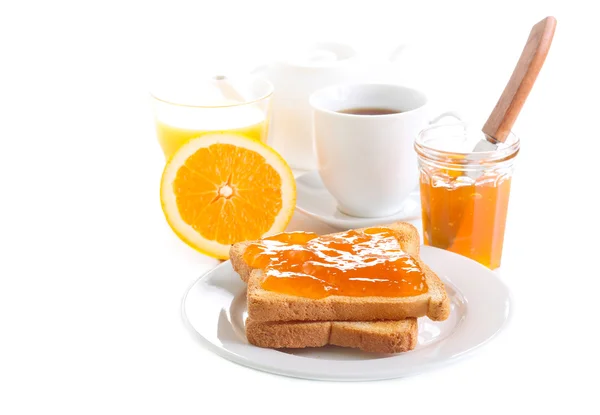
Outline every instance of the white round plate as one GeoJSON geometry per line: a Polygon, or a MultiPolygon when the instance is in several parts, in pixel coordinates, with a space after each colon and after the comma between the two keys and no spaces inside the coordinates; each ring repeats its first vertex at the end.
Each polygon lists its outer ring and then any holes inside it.
{"type": "Polygon", "coordinates": [[[420,256],[438,275],[444,282],[452,303],[452,313],[445,322],[434,322],[425,317],[419,319],[419,337],[417,347],[412,351],[395,355],[366,353],[358,350],[331,346],[316,348],[279,350],[260,348],[249,344],[246,338],[244,325],[246,317],[246,286],[233,270],[228,260],[198,279],[189,289],[183,300],[183,317],[187,325],[197,336],[205,346],[219,355],[239,364],[276,374],[309,379],[347,381],[373,380],[403,377],[453,362],[485,343],[497,334],[508,322],[510,307],[510,295],[508,289],[493,272],[476,262],[445,250],[424,246],[420,256]]]}
{"type": "Polygon", "coordinates": [[[325,187],[317,171],[311,171],[296,177],[297,193],[296,209],[318,220],[338,229],[343,229],[343,230],[387,224],[398,221],[408,221],[420,218],[420,195],[418,190],[413,191],[406,199],[398,212],[390,216],[374,218],[362,218],[350,216],[340,212],[337,208],[337,203],[335,199],[328,191],[325,187]]]}

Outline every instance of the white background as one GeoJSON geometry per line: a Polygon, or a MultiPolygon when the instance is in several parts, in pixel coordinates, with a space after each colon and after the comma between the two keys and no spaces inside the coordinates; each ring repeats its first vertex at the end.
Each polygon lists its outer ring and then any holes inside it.
{"type": "MultiPolygon", "coordinates": [[[[141,2],[125,1],[2,1],[0,10],[0,414],[172,413],[179,414],[243,411],[270,413],[422,413],[492,413],[559,410],[598,414],[599,327],[598,216],[599,113],[600,29],[590,1],[497,1],[493,2],[361,1],[189,1],[141,2]],[[501,275],[514,293],[515,313],[510,329],[470,359],[443,369],[402,380],[366,383],[321,383],[278,377],[237,366],[203,349],[183,326],[179,305],[185,289],[215,262],[188,248],[173,235],[162,216],[158,193],[163,157],[155,138],[148,93],[151,76],[159,71],[231,65],[240,70],[267,61],[273,48],[295,40],[335,40],[349,42],[369,53],[385,54],[401,41],[414,45],[403,74],[407,82],[423,87],[438,105],[462,111],[471,121],[483,123],[510,75],[532,25],[550,13],[559,19],[553,48],[514,131],[523,139],[513,191],[501,275]]],[[[314,226],[296,215],[294,226],[314,226]]]]}

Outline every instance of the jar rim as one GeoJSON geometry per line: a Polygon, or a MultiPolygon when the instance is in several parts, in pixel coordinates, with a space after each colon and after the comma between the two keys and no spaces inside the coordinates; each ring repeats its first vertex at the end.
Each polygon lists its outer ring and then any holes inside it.
{"type": "MultiPolygon", "coordinates": [[[[451,122],[453,123],[436,124],[428,126],[420,132],[415,141],[414,148],[418,155],[423,158],[446,163],[451,164],[463,165],[467,164],[498,163],[512,159],[517,155],[520,147],[520,139],[514,133],[510,132],[505,142],[500,144],[499,148],[495,150],[483,151],[476,152],[452,151],[436,148],[426,143],[426,137],[433,131],[456,129],[457,127],[462,128],[466,135],[469,125],[464,122],[451,122]]],[[[484,138],[484,133],[480,131],[477,132],[484,138]]],[[[460,137],[454,134],[455,137],[460,137]]]]}

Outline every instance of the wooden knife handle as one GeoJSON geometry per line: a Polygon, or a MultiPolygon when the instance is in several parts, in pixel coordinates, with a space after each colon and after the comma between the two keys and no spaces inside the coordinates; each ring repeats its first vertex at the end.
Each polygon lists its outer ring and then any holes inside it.
{"type": "Polygon", "coordinates": [[[504,142],[509,134],[534,84],[548,53],[556,27],[556,18],[549,16],[533,26],[526,44],[511,77],[494,109],[482,129],[484,133],[500,142],[504,142]]]}

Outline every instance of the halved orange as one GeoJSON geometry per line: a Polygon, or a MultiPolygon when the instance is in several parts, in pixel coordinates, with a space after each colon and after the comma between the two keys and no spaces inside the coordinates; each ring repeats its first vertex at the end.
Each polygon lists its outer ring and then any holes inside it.
{"type": "Polygon", "coordinates": [[[214,257],[224,259],[228,258],[230,245],[239,241],[253,240],[284,231],[292,216],[296,199],[295,181],[291,169],[279,154],[265,144],[241,135],[229,134],[212,134],[190,140],[175,153],[165,166],[161,183],[161,203],[167,221],[176,234],[186,243],[198,251],[214,257]]]}

